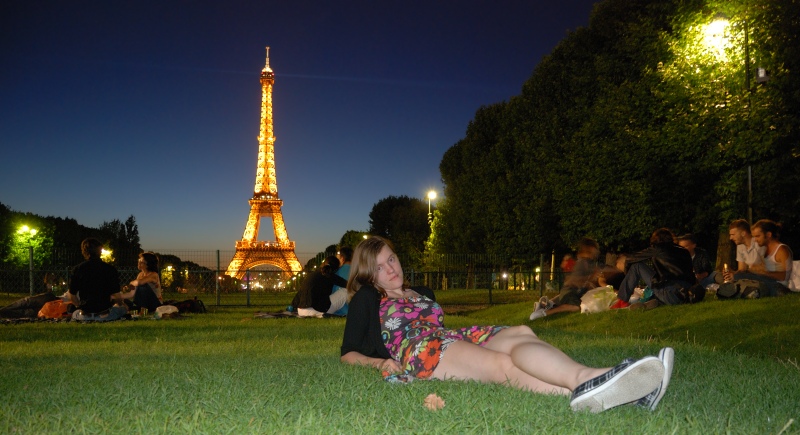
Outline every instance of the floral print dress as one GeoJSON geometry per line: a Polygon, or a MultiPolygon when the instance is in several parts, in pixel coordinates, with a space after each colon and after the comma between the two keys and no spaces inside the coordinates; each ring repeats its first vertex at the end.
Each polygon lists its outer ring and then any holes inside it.
{"type": "MultiPolygon", "coordinates": [[[[393,359],[399,362],[405,376],[411,376],[422,379],[431,377],[448,346],[452,343],[459,340],[467,341],[482,346],[493,336],[507,327],[503,326],[476,326],[451,330],[443,327],[443,311],[438,303],[425,296],[398,299],[382,298],[380,304],[379,313],[381,321],[381,337],[393,359]]],[[[387,372],[384,377],[389,377],[387,372]]]]}

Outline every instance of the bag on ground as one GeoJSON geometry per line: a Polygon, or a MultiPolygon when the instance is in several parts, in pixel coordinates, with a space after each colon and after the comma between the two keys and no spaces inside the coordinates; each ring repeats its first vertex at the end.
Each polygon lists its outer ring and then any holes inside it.
{"type": "Polygon", "coordinates": [[[188,313],[206,313],[207,310],[203,302],[195,297],[194,299],[190,299],[178,302],[179,301],[165,301],[164,304],[167,305],[172,305],[177,308],[179,313],[183,314],[188,313]]]}
{"type": "Polygon", "coordinates": [[[617,299],[617,296],[612,287],[605,286],[607,287],[600,287],[587,291],[581,298],[581,313],[595,313],[609,310],[610,305],[614,303],[617,299]]]}
{"type": "Polygon", "coordinates": [[[57,319],[66,318],[71,316],[70,309],[69,311],[70,306],[74,307],[74,305],[67,303],[60,299],[57,299],[52,301],[46,302],[38,312],[38,318],[53,319],[57,319]]]}
{"type": "Polygon", "coordinates": [[[769,292],[764,283],[756,280],[746,279],[740,279],[733,282],[721,284],[716,293],[718,299],[752,298],[758,298],[763,294],[765,295],[769,292]]]}

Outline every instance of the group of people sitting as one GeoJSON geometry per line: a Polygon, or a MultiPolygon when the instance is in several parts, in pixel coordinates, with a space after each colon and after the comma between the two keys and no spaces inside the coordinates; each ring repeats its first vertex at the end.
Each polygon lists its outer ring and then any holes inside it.
{"type": "Polygon", "coordinates": [[[715,271],[706,251],[698,247],[696,238],[691,234],[676,237],[669,229],[661,228],[652,233],[649,248],[630,255],[620,255],[616,266],[600,267],[598,263],[599,247],[596,241],[587,238],[580,241],[577,251],[577,259],[558,296],[552,299],[543,296],[535,305],[529,320],[538,319],[555,313],[580,311],[582,296],[592,289],[609,285],[616,291],[617,301],[609,308],[651,309],[659,306],[699,302],[704,299],[707,289],[714,289],[720,298],[737,296],[750,298],[776,296],[789,293],[793,266],[792,250],[780,241],[780,226],[771,220],[760,220],[751,227],[746,220],[740,219],[730,223],[730,240],[736,244],[737,269],[715,271]]]}
{"type": "Polygon", "coordinates": [[[151,252],[140,253],[137,266],[139,271],[137,278],[133,280],[120,291],[120,274],[115,267],[101,260],[102,243],[94,238],[87,238],[81,242],[81,251],[86,261],[75,267],[70,279],[69,289],[62,297],[65,302],[74,304],[77,309],[73,313],[73,320],[114,320],[122,318],[128,313],[129,305],[126,301],[130,301],[130,306],[140,307],[154,312],[163,303],[158,267],[158,256],[151,252]]]}
{"type": "Polygon", "coordinates": [[[353,254],[352,248],[344,246],[338,250],[336,255],[327,256],[318,270],[311,273],[302,283],[290,306],[290,311],[295,311],[299,317],[347,316],[348,310],[346,286],[353,254]]]}

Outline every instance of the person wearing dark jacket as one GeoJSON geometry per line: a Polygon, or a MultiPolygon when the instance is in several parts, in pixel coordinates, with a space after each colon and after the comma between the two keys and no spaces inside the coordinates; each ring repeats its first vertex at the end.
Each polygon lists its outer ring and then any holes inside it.
{"type": "MultiPolygon", "coordinates": [[[[319,271],[313,272],[304,280],[300,289],[291,304],[297,308],[299,317],[322,317],[323,313],[328,313],[331,308],[331,299],[332,291],[335,285],[342,287],[346,287],[346,281],[336,274],[340,265],[338,259],[334,256],[328,256],[321,265],[319,271]]],[[[338,305],[333,311],[340,309],[342,305],[338,305]]]]}
{"type": "Polygon", "coordinates": [[[120,292],[120,275],[116,268],[104,262],[101,258],[102,243],[94,238],[88,238],[81,242],[81,250],[86,261],[76,266],[73,270],[67,295],[78,308],[73,314],[73,318],[77,320],[115,320],[127,314],[127,308],[113,305],[112,296],[120,292]]]}
{"type": "Polygon", "coordinates": [[[631,309],[642,308],[654,308],[662,304],[675,305],[687,302],[686,295],[691,287],[695,285],[697,281],[694,271],[692,258],[688,250],[675,243],[675,235],[668,229],[662,228],[655,231],[650,237],[650,247],[628,257],[626,261],[626,274],[620,286],[618,293],[618,298],[627,303],[641,280],[652,290],[653,295],[651,299],[632,305],[631,309]]]}

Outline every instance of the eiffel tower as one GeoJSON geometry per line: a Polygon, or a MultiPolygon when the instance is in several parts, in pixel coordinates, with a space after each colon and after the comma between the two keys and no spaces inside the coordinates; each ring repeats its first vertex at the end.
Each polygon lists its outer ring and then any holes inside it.
{"type": "Polygon", "coordinates": [[[260,80],[262,91],[261,116],[256,178],[253,197],[249,200],[250,211],[242,239],[236,242],[236,252],[228,267],[226,274],[240,280],[248,269],[261,265],[270,265],[278,267],[285,272],[287,276],[301,271],[301,266],[295,253],[295,243],[289,240],[283,219],[281,209],[283,201],[278,198],[274,156],[274,144],[272,110],[272,89],[274,82],[274,74],[269,65],[269,47],[266,47],[266,64],[261,73],[260,80]],[[271,217],[275,241],[258,241],[260,221],[262,217],[271,217]]]}

